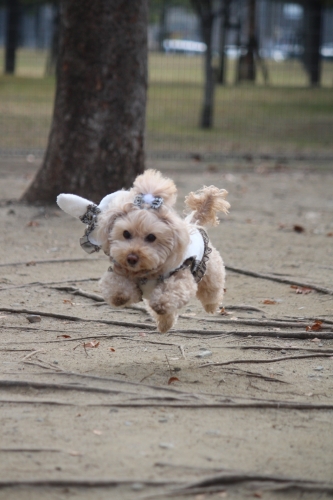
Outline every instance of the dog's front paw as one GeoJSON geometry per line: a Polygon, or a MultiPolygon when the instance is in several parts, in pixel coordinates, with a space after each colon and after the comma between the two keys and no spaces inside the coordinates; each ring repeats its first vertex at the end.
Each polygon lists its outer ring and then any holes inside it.
{"type": "Polygon", "coordinates": [[[210,304],[204,304],[203,306],[206,312],[212,314],[216,313],[219,307],[219,303],[214,303],[210,304]]]}
{"type": "Polygon", "coordinates": [[[130,300],[130,296],[124,293],[119,292],[118,294],[111,298],[111,302],[115,307],[119,307],[123,306],[130,300]]]}
{"type": "Polygon", "coordinates": [[[173,312],[174,309],[175,311],[175,307],[170,300],[169,294],[164,291],[164,293],[160,290],[155,290],[157,291],[151,295],[149,306],[159,315],[164,315],[173,312]]]}
{"type": "Polygon", "coordinates": [[[167,309],[164,304],[158,303],[150,303],[150,307],[159,315],[164,315],[167,313],[167,309]]]}

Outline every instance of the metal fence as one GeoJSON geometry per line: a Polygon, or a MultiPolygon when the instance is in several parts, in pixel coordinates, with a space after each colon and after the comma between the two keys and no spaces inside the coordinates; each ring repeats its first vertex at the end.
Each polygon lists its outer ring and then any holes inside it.
{"type": "MultiPolygon", "coordinates": [[[[228,28],[224,34],[224,82],[215,85],[213,127],[207,131],[200,128],[199,119],[203,97],[205,48],[201,40],[198,20],[193,11],[182,8],[171,8],[162,13],[158,10],[151,12],[149,30],[149,84],[147,114],[146,150],[149,157],[170,158],[203,157],[207,158],[252,157],[333,158],[332,132],[333,128],[333,9],[325,9],[322,14],[321,73],[318,87],[309,85],[309,74],[304,63],[305,11],[300,5],[258,0],[256,7],[256,19],[258,43],[255,68],[256,74],[253,81],[241,80],[239,76],[240,60],[246,49],[248,6],[246,0],[232,0],[229,4],[228,28]]],[[[15,76],[0,75],[0,155],[40,157],[45,150],[51,121],[55,86],[54,76],[50,75],[49,47],[51,43],[54,18],[53,6],[48,5],[25,7],[21,16],[20,45],[16,53],[15,76]]],[[[213,62],[217,76],[221,58],[221,39],[226,25],[222,15],[216,19],[213,36],[214,55],[213,62]]],[[[0,66],[4,66],[4,47],[6,24],[6,10],[0,9],[0,66]]]]}

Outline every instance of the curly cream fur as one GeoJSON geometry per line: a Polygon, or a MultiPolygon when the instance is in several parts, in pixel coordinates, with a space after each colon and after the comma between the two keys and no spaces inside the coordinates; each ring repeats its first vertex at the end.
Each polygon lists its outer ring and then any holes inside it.
{"type": "Polygon", "coordinates": [[[151,194],[158,197],[162,197],[165,204],[169,206],[173,206],[176,200],[177,194],[177,189],[174,183],[171,179],[163,177],[161,173],[153,169],[149,169],[141,175],[137,177],[134,183],[132,192],[136,194],[151,194]]]}
{"type": "Polygon", "coordinates": [[[109,254],[113,265],[113,272],[106,272],[100,282],[102,294],[106,301],[114,307],[124,307],[142,300],[142,292],[140,288],[140,279],[147,278],[154,285],[149,298],[146,302],[148,311],[155,320],[160,332],[167,332],[175,323],[180,309],[196,296],[208,313],[214,313],[222,302],[225,278],[225,272],[222,259],[218,251],[209,244],[212,249],[207,265],[206,273],[202,280],[197,284],[188,268],[177,272],[160,283],[158,278],[181,265],[190,240],[189,231],[191,224],[217,224],[216,211],[228,212],[229,203],[225,201],[226,191],[212,186],[190,194],[186,199],[186,204],[193,212],[191,219],[182,220],[172,208],[176,198],[177,190],[172,180],[163,177],[159,172],[148,170],[137,178],[132,189],[123,193],[115,203],[111,203],[107,210],[98,217],[98,234],[103,243],[103,250],[109,254]],[[150,194],[163,197],[164,203],[158,210],[137,208],[133,203],[136,194],[150,194]],[[154,235],[155,240],[149,241],[148,235],[154,235]]]}
{"type": "Polygon", "coordinates": [[[193,211],[190,218],[192,223],[197,223],[200,225],[211,225],[215,226],[219,224],[219,221],[216,215],[217,212],[221,212],[228,213],[228,209],[230,208],[230,204],[225,199],[226,195],[228,194],[226,190],[211,186],[207,187],[205,185],[202,189],[195,192],[191,192],[185,199],[185,203],[188,208],[193,211]]]}

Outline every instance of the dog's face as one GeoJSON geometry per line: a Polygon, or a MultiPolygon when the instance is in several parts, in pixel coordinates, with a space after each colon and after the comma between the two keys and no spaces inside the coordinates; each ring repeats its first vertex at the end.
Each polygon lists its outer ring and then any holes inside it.
{"type": "Polygon", "coordinates": [[[153,210],[144,210],[138,209],[122,215],[116,218],[109,234],[109,249],[110,257],[114,264],[114,270],[129,276],[138,277],[154,277],[176,267],[182,262],[182,258],[189,241],[189,237],[184,222],[174,214],[162,217],[153,210]]]}

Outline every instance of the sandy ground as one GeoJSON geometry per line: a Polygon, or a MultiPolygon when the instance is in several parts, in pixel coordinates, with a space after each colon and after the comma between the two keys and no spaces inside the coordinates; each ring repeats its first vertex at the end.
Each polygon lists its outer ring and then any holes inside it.
{"type": "Polygon", "coordinates": [[[333,389],[333,174],[310,165],[277,165],[260,162],[239,170],[233,164],[159,163],[154,165],[175,179],[179,189],[179,211],[188,192],[210,183],[229,190],[230,215],[221,217],[221,224],[209,232],[229,268],[223,315],[207,316],[196,301],[186,306],[176,328],[166,335],[158,334],[144,310],[115,311],[93,298],[99,293],[98,280],[109,264],[105,255],[86,256],[77,242],[85,227],[54,207],[27,207],[16,202],[39,164],[0,160],[1,263],[0,268],[1,389],[0,499],[96,499],[193,498],[197,500],[226,498],[305,499],[325,499],[333,493],[333,389]],[[30,324],[28,314],[38,314],[40,321],[30,324]],[[245,269],[261,275],[256,277],[242,273],[245,269]],[[317,286],[317,292],[301,286],[317,286]]]}

